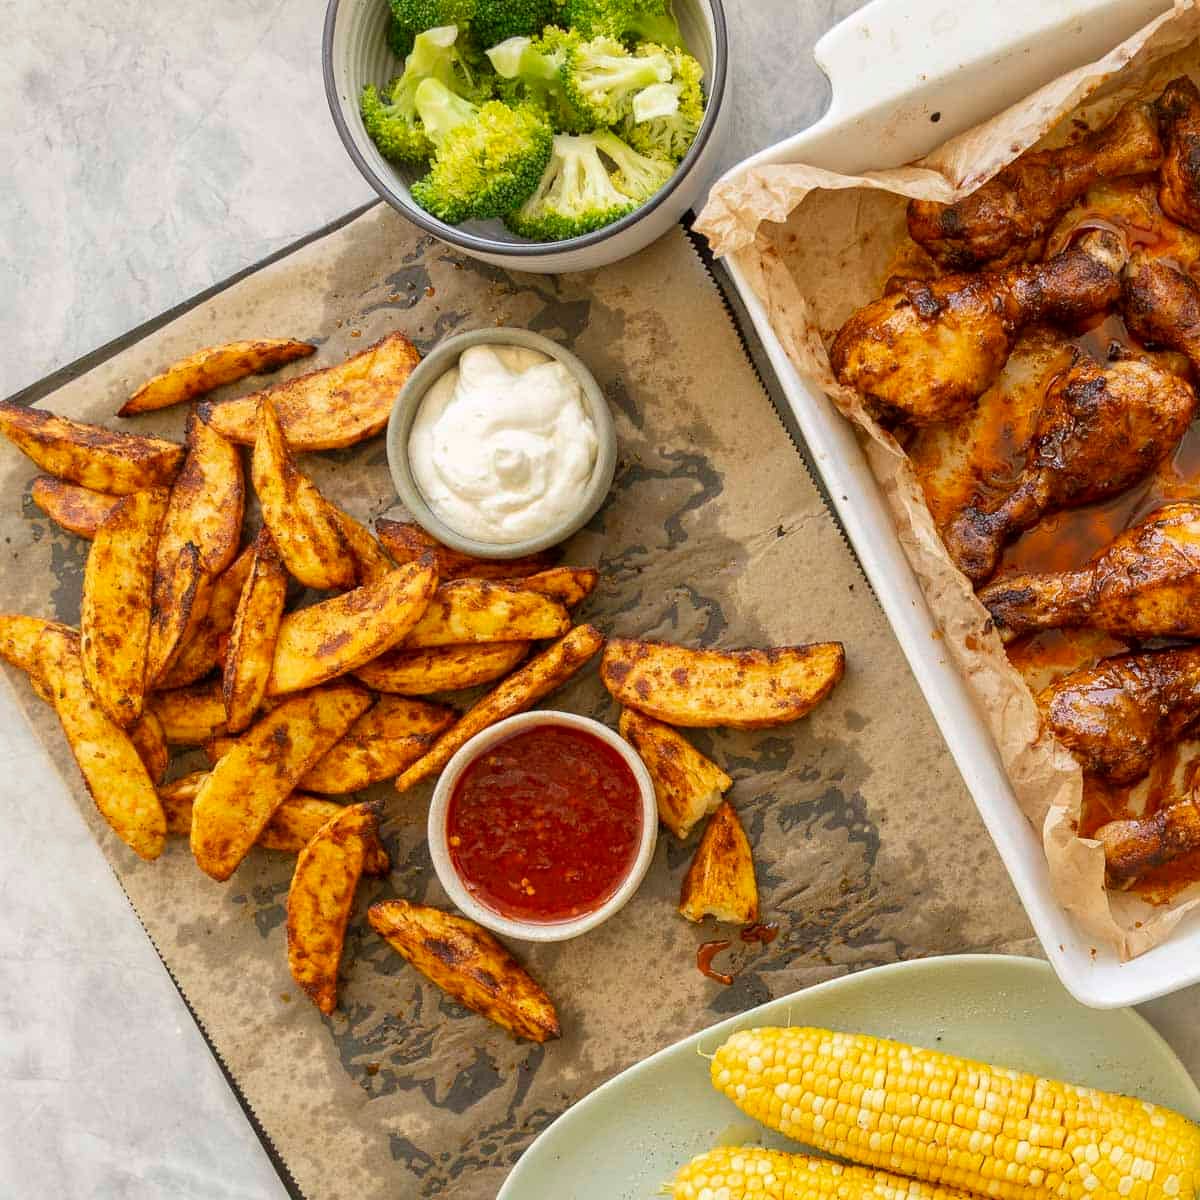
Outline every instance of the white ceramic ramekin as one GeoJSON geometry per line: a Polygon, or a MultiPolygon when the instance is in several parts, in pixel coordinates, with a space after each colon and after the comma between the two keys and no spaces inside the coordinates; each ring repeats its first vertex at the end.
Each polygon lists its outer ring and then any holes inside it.
{"type": "Polygon", "coordinates": [[[602,924],[621,909],[633,896],[649,868],[657,842],[658,816],[653,783],[639,756],[618,734],[596,720],[560,711],[536,710],[502,720],[469,740],[452,758],[442,772],[435,789],[428,816],[428,840],[433,866],[450,900],[465,915],[498,934],[515,939],[538,942],[568,941],[602,924]],[[628,873],[613,895],[595,910],[576,918],[554,922],[530,922],[506,917],[476,900],[465,886],[452,863],[448,846],[447,821],[449,803],[462,772],[490,747],[528,729],[549,725],[578,729],[595,736],[617,752],[635,775],[642,803],[642,832],[638,852],[628,873]]]}

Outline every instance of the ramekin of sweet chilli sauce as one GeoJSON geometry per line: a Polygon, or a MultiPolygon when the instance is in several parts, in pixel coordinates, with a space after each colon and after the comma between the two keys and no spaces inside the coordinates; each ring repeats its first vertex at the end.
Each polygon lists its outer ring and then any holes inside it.
{"type": "Polygon", "coordinates": [[[434,868],[449,897],[463,913],[498,934],[530,941],[566,941],[596,927],[623,907],[641,883],[653,857],[657,834],[657,811],[652,782],[638,755],[614,731],[594,720],[563,712],[533,711],[503,720],[470,739],[447,764],[437,784],[429,813],[428,838],[434,868]]]}

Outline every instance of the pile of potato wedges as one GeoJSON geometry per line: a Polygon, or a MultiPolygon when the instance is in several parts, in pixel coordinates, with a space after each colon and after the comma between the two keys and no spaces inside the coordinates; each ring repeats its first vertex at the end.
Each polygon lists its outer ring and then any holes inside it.
{"type": "MultiPolygon", "coordinates": [[[[314,353],[309,343],[286,340],[247,341],[198,350],[146,383],[119,409],[119,417],[190,403],[185,444],[86,424],[16,404],[0,404],[0,431],[40,467],[31,498],[64,529],[90,540],[78,629],[32,615],[0,614],[0,656],[25,672],[35,693],[54,708],[97,810],[131,851],[150,861],[162,853],[168,835],[187,835],[198,867],[215,880],[226,881],[254,846],[297,855],[287,906],[288,961],[293,976],[324,1014],[334,1011],[343,940],[361,875],[386,876],[391,868],[379,831],[383,802],[343,804],[337,799],[386,780],[403,792],[433,777],[476,732],[538,703],[605,648],[600,676],[622,709],[620,729],[651,771],[663,823],[681,839],[712,813],[684,886],[680,909],[691,920],[757,921],[758,901],[749,842],[724,794],[733,781],[674,728],[723,725],[752,729],[798,719],[828,694],[843,672],[840,643],[741,651],[694,650],[665,643],[612,639],[572,616],[599,582],[595,569],[558,565],[553,553],[500,562],[470,558],[439,544],[416,525],[379,518],[372,532],[323,495],[297,462],[298,453],[349,446],[382,432],[399,389],[419,357],[398,332],[345,361],[228,401],[203,400],[212,389],[314,353]],[[169,779],[173,749],[203,748],[211,767],[169,779]],[[446,702],[446,693],[489,687],[465,710],[446,702]],[[261,527],[247,529],[247,478],[261,512],[261,527]]],[[[397,899],[372,905],[368,921],[400,954],[455,998],[519,1036],[543,1041],[560,1031],[552,1002],[495,937],[459,915],[397,899]]]]}

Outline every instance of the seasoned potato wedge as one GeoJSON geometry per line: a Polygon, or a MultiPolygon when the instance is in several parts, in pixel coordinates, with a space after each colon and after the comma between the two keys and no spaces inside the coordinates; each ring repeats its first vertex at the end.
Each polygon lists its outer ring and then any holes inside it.
{"type": "Polygon", "coordinates": [[[397,777],[396,788],[402,792],[440,770],[466,741],[477,733],[500,720],[526,710],[543,697],[563,684],[594,656],[604,643],[603,635],[592,625],[581,625],[576,627],[503,681],[474,705],[436,741],[430,750],[397,777]]]}
{"type": "Polygon", "coordinates": [[[110,719],[93,696],[85,681],[78,634],[49,625],[37,642],[40,661],[54,705],[71,750],[97,808],[119,838],[144,859],[155,859],[163,850],[166,832],[166,820],[151,778],[128,734],[110,719]]]}
{"type": "Polygon", "coordinates": [[[372,905],[367,913],[371,925],[402,957],[455,1000],[492,1021],[516,1036],[541,1043],[560,1036],[559,1022],[551,999],[493,935],[465,917],[403,900],[391,900],[372,905]]]}
{"type": "Polygon", "coordinates": [[[201,746],[214,737],[223,735],[228,729],[220,682],[206,683],[152,693],[148,699],[147,709],[159,719],[168,744],[180,746],[201,746]]]}
{"type": "Polygon", "coordinates": [[[253,545],[245,549],[213,583],[207,612],[192,634],[186,638],[173,663],[153,686],[159,689],[174,689],[187,686],[202,678],[219,665],[225,644],[231,630],[242,591],[253,561],[253,545]]]}
{"type": "Polygon", "coordinates": [[[50,518],[67,531],[88,539],[93,538],[99,526],[119,502],[120,498],[65,482],[52,476],[43,475],[36,478],[31,488],[31,498],[50,518]]]}
{"type": "Polygon", "coordinates": [[[599,573],[596,569],[558,566],[521,578],[513,578],[506,581],[513,586],[524,590],[533,591],[557,601],[569,609],[577,606],[585,600],[595,588],[599,579],[599,573]]]}
{"type": "Polygon", "coordinates": [[[378,804],[357,804],[346,807],[318,831],[299,854],[287,899],[287,939],[290,974],[324,1014],[333,1013],[337,1003],[337,977],[346,928],[360,877],[363,873],[367,842],[378,835],[378,804]]]}
{"type": "Polygon", "coordinates": [[[251,470],[253,484],[261,505],[263,519],[289,572],[306,587],[325,590],[352,588],[356,583],[357,566],[337,512],[296,466],[286,446],[275,409],[265,396],[259,407],[258,437],[254,443],[251,470]]]}
{"type": "Polygon", "coordinates": [[[353,445],[383,431],[397,395],[419,360],[418,352],[401,333],[393,333],[341,364],[302,375],[249,396],[208,406],[215,426],[231,439],[250,446],[256,439],[256,406],[260,398],[268,398],[275,407],[288,446],[295,451],[325,450],[353,445]]]}
{"type": "Polygon", "coordinates": [[[375,522],[376,535],[396,563],[417,560],[427,553],[433,553],[440,578],[444,580],[466,577],[479,579],[510,580],[540,572],[554,565],[558,558],[552,550],[520,558],[505,560],[486,560],[467,555],[444,545],[415,523],[379,518],[375,522]]]}
{"type": "MultiPolygon", "coordinates": [[[[283,801],[261,833],[256,844],[265,849],[297,854],[308,844],[320,829],[343,810],[343,805],[295,791],[283,801]]],[[[159,788],[159,795],[167,819],[168,835],[190,835],[194,797],[208,773],[201,771],[192,773],[159,788]]],[[[370,876],[386,876],[390,870],[390,860],[381,840],[376,836],[367,842],[363,873],[370,876]]]]}
{"type": "Polygon", "coordinates": [[[400,696],[382,696],[299,782],[302,789],[323,794],[346,794],[393,777],[427,751],[439,735],[457,719],[458,713],[453,709],[400,696]]]}
{"type": "Polygon", "coordinates": [[[301,777],[325,754],[371,703],[370,693],[357,684],[338,682],[287,699],[259,720],[216,765],[198,791],[194,805],[190,844],[200,868],[220,881],[229,878],[281,803],[295,788],[301,777]]]}
{"type": "Polygon", "coordinates": [[[194,632],[207,612],[215,579],[234,560],[240,539],[245,497],[240,457],[236,446],[215,432],[193,412],[188,421],[187,456],[173,487],[159,538],[154,577],[154,607],[147,674],[152,683],[160,679],[174,660],[188,634],[194,632]]]}
{"type": "Polygon", "coordinates": [[[660,820],[681,840],[686,839],[697,822],[717,808],[733,781],[723,770],[697,750],[677,730],[629,709],[623,709],[619,722],[619,732],[634,748],[646,766],[654,785],[660,820]]]}
{"type": "Polygon", "coordinates": [[[98,529],[89,552],[83,578],[80,623],[83,668],[88,685],[105,712],[121,727],[128,728],[141,716],[146,679],[156,547],[169,493],[164,488],[125,495],[98,529]]]}
{"type": "Polygon", "coordinates": [[[709,914],[723,922],[749,924],[758,920],[758,894],[750,845],[735,811],[727,801],[722,802],[710,819],[682,885],[679,912],[688,919],[697,923],[709,914]]]}
{"type": "Polygon", "coordinates": [[[356,579],[359,586],[376,583],[396,568],[394,564],[381,545],[364,525],[335,505],[331,505],[356,564],[356,579]]]}
{"type": "Polygon", "coordinates": [[[43,470],[56,477],[89,489],[114,495],[121,495],[170,485],[183,460],[184,448],[176,443],[157,438],[109,431],[99,426],[76,422],[49,413],[10,402],[0,402],[0,431],[43,470]]]}
{"type": "Polygon", "coordinates": [[[26,674],[32,687],[41,700],[49,704],[54,704],[47,676],[42,665],[42,650],[39,644],[42,634],[52,628],[61,636],[75,637],[75,631],[64,624],[46,619],[18,614],[0,614],[0,656],[26,674]]]}
{"type": "Polygon", "coordinates": [[[274,658],[275,647],[286,600],[288,577],[269,531],[264,527],[257,536],[251,570],[242,592],[231,631],[224,665],[222,690],[227,726],[232,733],[240,732],[250,724],[264,697],[274,658]]]}
{"type": "Polygon", "coordinates": [[[170,755],[163,728],[154,713],[145,708],[138,721],[128,730],[129,736],[153,783],[157,785],[162,781],[169,767],[170,755]]]}
{"type": "Polygon", "coordinates": [[[397,644],[414,628],[430,601],[436,586],[436,574],[428,562],[405,565],[392,571],[380,583],[368,585],[286,615],[279,628],[266,694],[272,696],[293,692],[352,671],[397,644]]]}
{"type": "Polygon", "coordinates": [[[203,348],[175,362],[141,386],[118,411],[119,416],[129,416],[186,402],[216,388],[252,375],[275,370],[289,362],[312,354],[317,347],[304,342],[287,339],[260,339],[239,341],[203,348]]]}
{"type": "Polygon", "coordinates": [[[502,642],[438,647],[418,650],[395,649],[354,670],[356,677],[377,691],[414,696],[466,689],[501,678],[521,663],[529,653],[530,642],[502,642]]]}
{"type": "Polygon", "coordinates": [[[693,649],[666,642],[614,638],[609,641],[601,666],[601,678],[618,703],[675,726],[690,727],[766,728],[801,718],[824,699],[842,677],[845,653],[840,643],[818,643],[810,645],[728,651],[693,649]]]}
{"type": "Polygon", "coordinates": [[[553,599],[508,584],[474,579],[457,579],[439,586],[421,619],[404,640],[405,650],[475,643],[525,641],[561,636],[570,627],[570,618],[565,608],[553,599]]]}

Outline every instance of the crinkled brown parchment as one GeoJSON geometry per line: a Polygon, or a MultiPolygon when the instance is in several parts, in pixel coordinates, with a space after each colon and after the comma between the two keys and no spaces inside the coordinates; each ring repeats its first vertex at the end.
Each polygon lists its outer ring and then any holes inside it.
{"type": "Polygon", "coordinates": [[[856,428],[869,463],[890,504],[898,534],[956,662],[968,680],[994,738],[1021,807],[1035,827],[1040,827],[1056,894],[1087,931],[1129,959],[1158,945],[1200,900],[1200,885],[1192,886],[1164,907],[1151,907],[1133,895],[1105,891],[1103,853],[1098,843],[1074,834],[1082,797],[1082,774],[1071,756],[1041,732],[1032,694],[1008,660],[984,608],[945,552],[911,464],[895,440],[869,417],[859,396],[832,377],[826,343],[853,310],[875,298],[907,237],[904,208],[909,197],[947,201],[969,193],[1027,148],[1062,143],[1078,119],[1098,127],[1132,96],[1157,94],[1168,80],[1185,71],[1200,71],[1200,16],[1192,0],[1177,0],[1176,6],[1100,59],[1056,79],[990,120],[951,139],[914,165],[847,176],[799,163],[765,165],[736,174],[718,183],[697,223],[718,255],[733,255],[766,308],[774,331],[799,371],[820,386],[856,428]]]}

